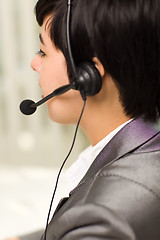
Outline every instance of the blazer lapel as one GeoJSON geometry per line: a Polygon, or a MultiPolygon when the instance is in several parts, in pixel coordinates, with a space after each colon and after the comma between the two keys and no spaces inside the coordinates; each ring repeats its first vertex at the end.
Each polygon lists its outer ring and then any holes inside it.
{"type": "Polygon", "coordinates": [[[64,197],[66,198],[62,198],[59,202],[54,212],[53,216],[59,211],[62,206],[66,203],[69,198],[70,197],[64,197]]]}
{"type": "Polygon", "coordinates": [[[117,160],[123,156],[132,152],[139,148],[146,143],[159,134],[158,125],[159,124],[154,124],[150,122],[145,121],[143,117],[139,117],[141,118],[137,118],[130,122],[115,135],[112,139],[103,149],[96,158],[95,160],[84,177],[80,182],[76,188],[69,194],[73,195],[71,194],[78,188],[86,181],[95,175],[102,167],[107,165],[117,160]]]}

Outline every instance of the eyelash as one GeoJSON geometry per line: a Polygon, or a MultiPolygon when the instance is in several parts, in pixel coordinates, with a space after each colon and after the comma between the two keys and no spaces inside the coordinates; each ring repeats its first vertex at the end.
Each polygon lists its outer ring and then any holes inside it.
{"type": "Polygon", "coordinates": [[[41,58],[45,57],[47,55],[40,49],[36,54],[41,56],[41,58]]]}

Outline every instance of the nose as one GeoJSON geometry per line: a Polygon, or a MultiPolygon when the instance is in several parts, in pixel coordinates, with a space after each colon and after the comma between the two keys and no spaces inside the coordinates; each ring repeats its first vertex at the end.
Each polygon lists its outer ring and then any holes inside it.
{"type": "Polygon", "coordinates": [[[31,68],[35,71],[39,73],[40,73],[41,67],[41,60],[40,56],[36,55],[38,56],[34,56],[36,57],[32,60],[31,64],[31,68]]]}

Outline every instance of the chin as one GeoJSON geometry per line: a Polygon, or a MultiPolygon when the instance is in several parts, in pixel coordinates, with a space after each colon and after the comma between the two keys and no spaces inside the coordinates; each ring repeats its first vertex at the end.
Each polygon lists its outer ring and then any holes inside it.
{"type": "Polygon", "coordinates": [[[62,97],[60,98],[58,100],[58,98],[53,101],[48,101],[47,106],[48,110],[48,114],[51,120],[57,123],[64,124],[77,124],[81,110],[81,101],[78,105],[76,99],[75,99],[72,101],[67,99],[67,98],[62,97]],[[79,106],[80,104],[80,107],[77,107],[77,105],[79,106]]]}
{"type": "Polygon", "coordinates": [[[69,113],[67,115],[66,112],[60,111],[56,112],[58,111],[53,112],[53,109],[51,112],[48,108],[48,115],[50,119],[54,122],[61,124],[69,125],[71,124],[75,124],[76,122],[77,121],[73,118],[72,117],[69,113]]]}

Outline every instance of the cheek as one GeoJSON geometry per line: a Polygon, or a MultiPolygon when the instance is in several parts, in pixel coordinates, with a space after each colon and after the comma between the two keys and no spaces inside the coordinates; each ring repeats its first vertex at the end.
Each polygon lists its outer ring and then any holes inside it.
{"type": "Polygon", "coordinates": [[[61,63],[62,64],[55,64],[52,60],[52,62],[48,64],[48,63],[43,64],[41,68],[40,79],[40,85],[45,95],[48,94],[53,91],[57,88],[61,86],[69,83],[69,81],[68,79],[66,65],[61,63]]]}
{"type": "Polygon", "coordinates": [[[78,91],[71,90],[69,91],[63,95],[56,97],[49,101],[47,103],[48,110],[49,116],[53,121],[64,124],[76,124],[78,120],[83,104],[83,101],[78,91]]]}

